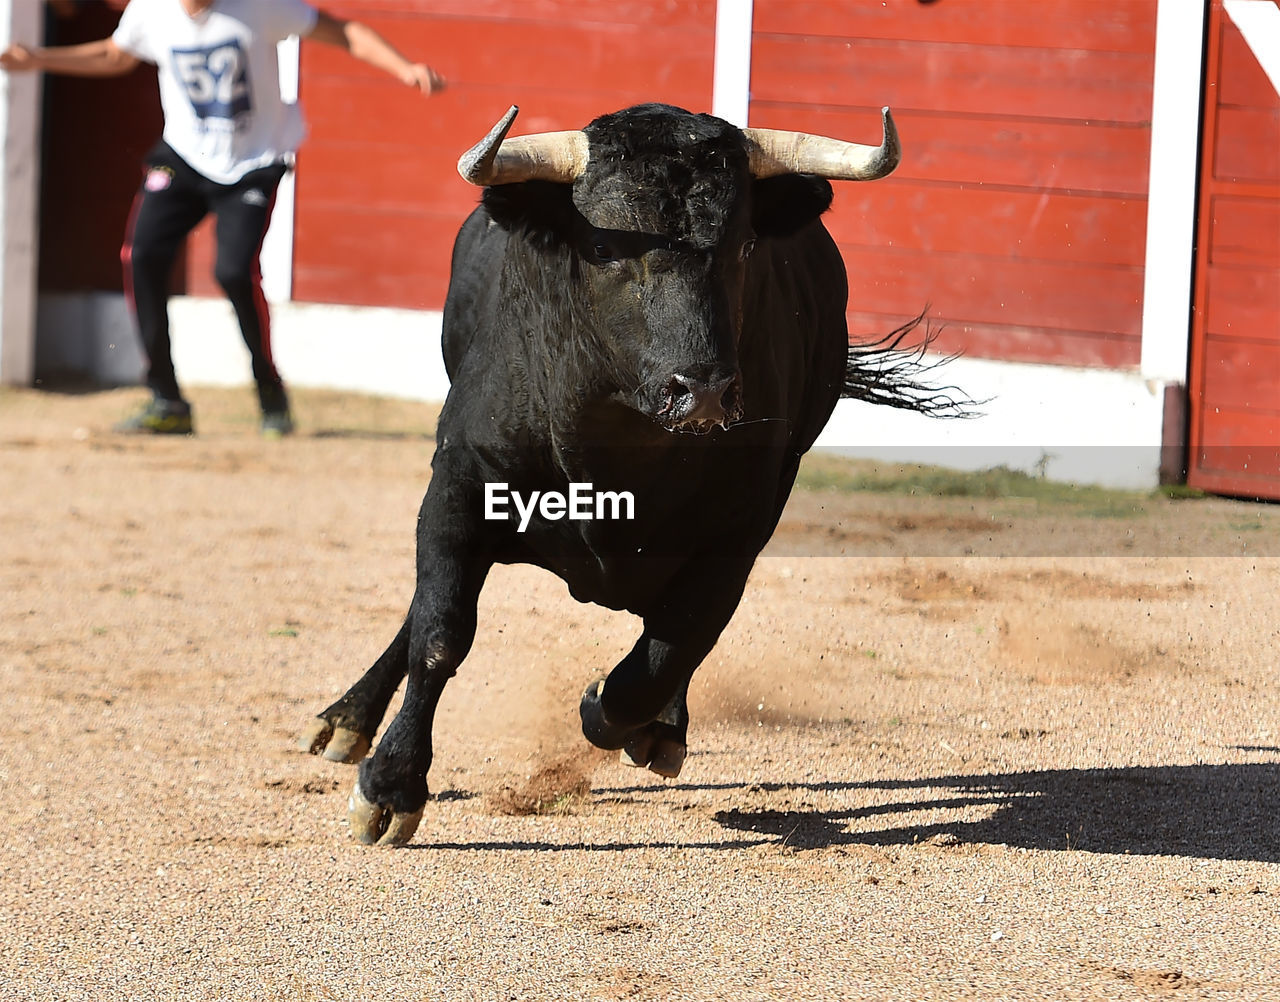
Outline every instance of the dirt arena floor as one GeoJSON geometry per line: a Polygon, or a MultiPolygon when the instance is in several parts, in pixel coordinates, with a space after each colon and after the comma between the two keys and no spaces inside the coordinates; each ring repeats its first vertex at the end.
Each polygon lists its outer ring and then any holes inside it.
{"type": "Polygon", "coordinates": [[[119,392],[0,392],[0,662],[5,678],[0,778],[7,802],[0,851],[0,998],[54,1000],[587,1000],[1280,999],[1280,505],[1085,494],[1041,501],[946,492],[808,490],[798,493],[733,622],[691,688],[690,754],[680,779],[668,783],[589,748],[577,731],[579,691],[630,648],[636,621],[574,602],[556,579],[529,568],[496,568],[483,596],[477,645],[441,704],[428,812],[410,848],[378,851],[350,842],[343,815],[354,771],[298,752],[301,729],[368,666],[395,634],[412,591],[413,529],[433,447],[434,412],[417,404],[314,392],[297,394],[300,435],[274,444],[257,438],[249,390],[195,390],[198,438],[136,441],[108,431],[142,397],[119,392]]]}

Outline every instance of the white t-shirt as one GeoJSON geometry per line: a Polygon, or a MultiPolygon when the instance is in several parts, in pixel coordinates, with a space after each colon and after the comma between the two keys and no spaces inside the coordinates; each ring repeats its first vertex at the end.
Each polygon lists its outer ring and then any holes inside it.
{"type": "Polygon", "coordinates": [[[216,0],[208,10],[192,18],[179,0],[131,0],[111,38],[121,50],[157,66],[165,124],[163,138],[196,171],[221,184],[235,183],[249,171],[276,162],[295,151],[306,130],[298,106],[281,99],[277,44],[292,35],[308,36],[316,24],[318,11],[303,0],[216,0]]]}

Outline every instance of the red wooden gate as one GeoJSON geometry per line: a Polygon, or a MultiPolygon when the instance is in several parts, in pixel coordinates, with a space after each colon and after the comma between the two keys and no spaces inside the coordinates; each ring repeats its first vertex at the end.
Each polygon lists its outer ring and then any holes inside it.
{"type": "Polygon", "coordinates": [[[1280,96],[1247,42],[1223,8],[1222,0],[1213,0],[1208,43],[1194,311],[1189,378],[1190,429],[1189,484],[1215,492],[1280,499],[1280,96]]]}

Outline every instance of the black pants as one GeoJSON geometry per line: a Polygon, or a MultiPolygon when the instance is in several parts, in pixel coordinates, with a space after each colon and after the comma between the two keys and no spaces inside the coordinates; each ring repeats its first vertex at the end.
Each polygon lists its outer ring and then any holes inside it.
{"type": "Polygon", "coordinates": [[[287,169],[282,163],[255,170],[233,185],[222,185],[203,177],[161,141],[148,156],[146,174],[133,206],[122,251],[126,291],[149,363],[147,382],[156,397],[177,402],[182,399],[172,362],[168,314],[169,283],[174,261],[185,238],[210,211],[216,217],[216,252],[215,277],[232,304],[252,360],[252,369],[263,411],[287,411],[287,397],[272,358],[269,309],[262,291],[259,255],[274,204],[276,190],[287,169]]]}

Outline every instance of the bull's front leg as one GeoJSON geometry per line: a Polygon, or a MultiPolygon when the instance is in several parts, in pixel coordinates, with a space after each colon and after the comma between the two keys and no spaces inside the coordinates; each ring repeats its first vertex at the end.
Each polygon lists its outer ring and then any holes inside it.
{"type": "Polygon", "coordinates": [[[666,778],[674,778],[679,775],[687,753],[687,731],[689,720],[687,701],[688,680],[654,721],[629,736],[619,758],[623,764],[633,767],[644,768],[666,778]]]}
{"type": "Polygon", "coordinates": [[[353,837],[366,844],[399,845],[407,843],[418,827],[429,794],[427,776],[433,757],[432,729],[436,708],[446,685],[470,650],[476,627],[476,603],[488,566],[442,555],[434,560],[432,572],[425,581],[421,575],[409,616],[407,684],[403,704],[370,757],[363,762],[348,804],[348,816],[353,837]]]}
{"type": "Polygon", "coordinates": [[[690,563],[656,607],[644,614],[644,632],[631,651],[606,677],[589,684],[581,699],[580,712],[584,736],[599,748],[623,750],[623,762],[644,767],[669,779],[679,775],[687,750],[687,690],[692,675],[712,649],[738,606],[754,558],[737,558],[729,561],[701,560],[690,563]]]}
{"type": "Polygon", "coordinates": [[[316,751],[327,725],[348,744],[345,731],[358,735],[354,745],[367,747],[402,677],[408,676],[403,703],[370,757],[364,760],[348,804],[348,816],[353,837],[368,844],[397,845],[407,843],[418,827],[428,795],[427,775],[432,759],[432,730],[435,710],[445,686],[469,652],[475,635],[477,600],[491,564],[482,530],[482,500],[475,488],[477,478],[452,472],[447,458],[437,452],[435,471],[419,513],[417,547],[417,582],[407,619],[389,648],[361,680],[313,725],[308,750],[316,751]]]}

